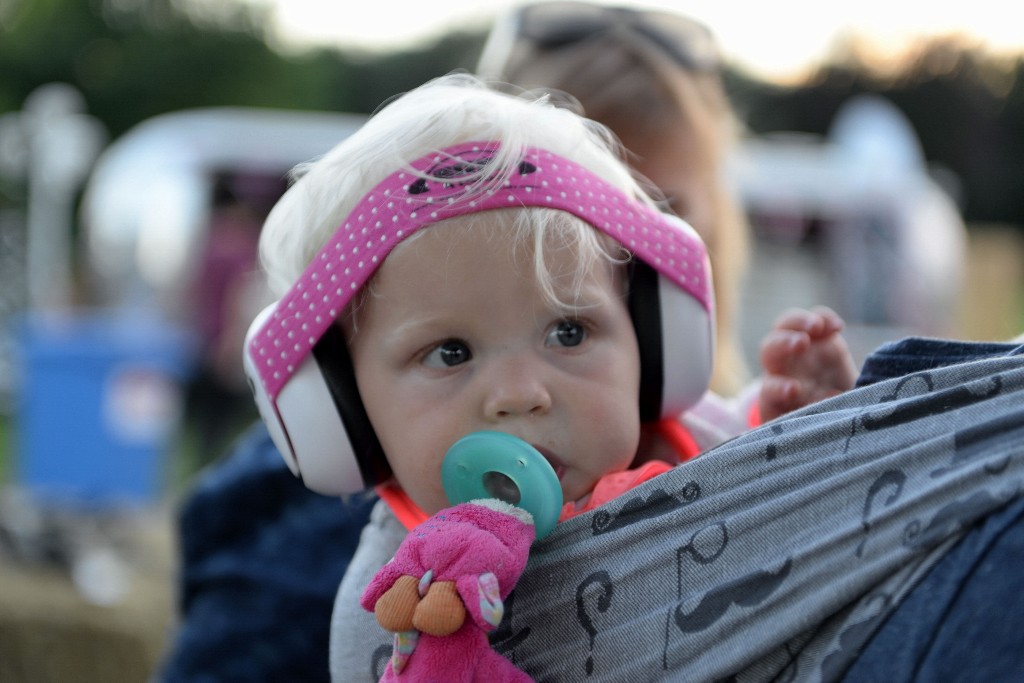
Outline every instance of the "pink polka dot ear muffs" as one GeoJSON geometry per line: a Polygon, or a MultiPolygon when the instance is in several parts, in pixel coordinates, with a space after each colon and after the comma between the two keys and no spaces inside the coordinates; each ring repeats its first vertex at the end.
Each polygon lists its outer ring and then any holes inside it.
{"type": "Polygon", "coordinates": [[[422,158],[388,176],[361,199],[288,292],[254,319],[247,336],[243,360],[259,411],[290,468],[312,489],[332,496],[357,491],[386,479],[390,472],[362,405],[344,339],[334,322],[395,246],[420,229],[446,219],[499,208],[544,207],[570,212],[618,241],[635,256],[631,271],[630,304],[641,355],[640,415],[644,421],[677,414],[696,402],[707,389],[713,360],[714,306],[706,249],[694,230],[683,221],[636,200],[578,164],[544,149],[527,148],[512,169],[491,169],[498,142],[461,143],[422,158]],[[481,178],[505,178],[499,183],[476,182],[481,178]]]}

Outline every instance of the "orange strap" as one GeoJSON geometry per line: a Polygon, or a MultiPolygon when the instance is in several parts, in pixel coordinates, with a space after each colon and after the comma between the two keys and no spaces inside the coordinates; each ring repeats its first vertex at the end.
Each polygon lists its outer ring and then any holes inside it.
{"type": "Polygon", "coordinates": [[[680,463],[685,462],[699,455],[701,450],[694,438],[686,428],[676,419],[668,418],[657,421],[656,426],[658,432],[672,447],[677,454],[680,463]]]}
{"type": "Polygon", "coordinates": [[[752,429],[760,426],[764,423],[761,418],[758,401],[753,401],[750,407],[747,416],[747,426],[752,429]]]}
{"type": "Polygon", "coordinates": [[[573,502],[564,504],[559,518],[560,522],[593,509],[608,502],[648,480],[673,469],[673,465],[659,460],[651,460],[636,468],[606,474],[599,479],[585,504],[579,507],[573,502]]]}
{"type": "Polygon", "coordinates": [[[427,520],[429,516],[413,502],[393,479],[375,487],[375,491],[385,502],[406,529],[410,530],[427,520]]]}

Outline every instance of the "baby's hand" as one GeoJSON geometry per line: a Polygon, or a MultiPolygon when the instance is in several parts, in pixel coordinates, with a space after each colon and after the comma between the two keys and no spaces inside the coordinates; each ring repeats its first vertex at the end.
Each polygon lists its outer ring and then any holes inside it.
{"type": "Polygon", "coordinates": [[[760,417],[765,422],[814,402],[836,395],[853,387],[857,374],[857,369],[845,340],[840,333],[844,325],[842,319],[828,307],[816,307],[810,310],[792,309],[782,314],[761,344],[760,357],[764,375],[759,400],[760,417]]]}

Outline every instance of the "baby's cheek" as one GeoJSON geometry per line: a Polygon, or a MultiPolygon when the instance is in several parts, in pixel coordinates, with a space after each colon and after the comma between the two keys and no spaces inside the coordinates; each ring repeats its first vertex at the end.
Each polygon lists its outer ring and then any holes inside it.
{"type": "Polygon", "coordinates": [[[449,505],[444,490],[441,473],[441,464],[439,460],[423,470],[417,482],[423,501],[422,506],[428,514],[432,514],[449,505]]]}
{"type": "Polygon", "coordinates": [[[443,508],[450,506],[441,486],[436,487],[426,487],[419,483],[402,487],[422,511],[431,516],[443,508]]]}
{"type": "Polygon", "coordinates": [[[619,392],[616,398],[598,401],[594,409],[596,424],[605,425],[606,438],[614,438],[625,441],[634,445],[639,441],[640,429],[639,405],[637,397],[638,390],[634,392],[619,392]]]}
{"type": "Polygon", "coordinates": [[[596,412],[589,422],[589,428],[586,437],[590,442],[595,454],[600,454],[601,464],[606,471],[626,468],[633,462],[638,450],[640,439],[640,424],[638,410],[633,402],[627,407],[623,406],[616,409],[596,412]]]}

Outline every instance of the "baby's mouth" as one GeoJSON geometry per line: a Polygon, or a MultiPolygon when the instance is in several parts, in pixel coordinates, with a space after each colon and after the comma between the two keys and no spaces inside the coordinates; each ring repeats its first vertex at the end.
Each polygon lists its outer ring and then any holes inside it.
{"type": "Polygon", "coordinates": [[[565,465],[555,456],[549,451],[541,447],[534,445],[534,447],[548,462],[553,469],[559,481],[563,479],[567,469],[565,465]]]}

